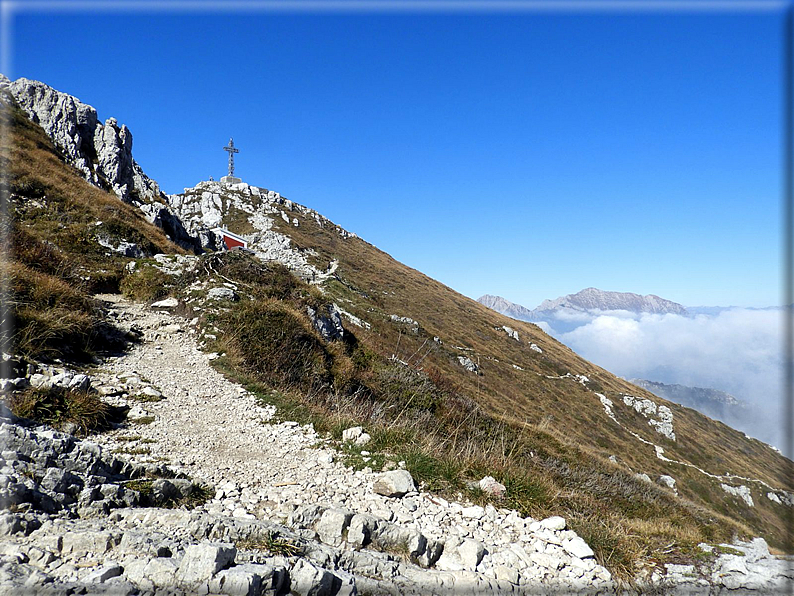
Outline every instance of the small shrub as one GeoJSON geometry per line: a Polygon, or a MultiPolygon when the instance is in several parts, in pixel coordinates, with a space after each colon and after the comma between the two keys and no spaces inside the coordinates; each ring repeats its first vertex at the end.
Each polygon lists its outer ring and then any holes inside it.
{"type": "Polygon", "coordinates": [[[617,577],[622,580],[631,580],[636,570],[636,564],[644,553],[644,549],[639,540],[639,536],[630,534],[619,521],[606,516],[592,517],[577,516],[568,518],[569,525],[593,550],[598,563],[608,568],[617,577]]]}
{"type": "Polygon", "coordinates": [[[140,493],[142,497],[148,497],[151,493],[154,480],[152,479],[137,479],[124,483],[125,488],[136,491],[140,493]]]}
{"type": "MultiPolygon", "coordinates": [[[[188,496],[180,496],[173,498],[157,506],[171,509],[179,507],[183,507],[190,509],[203,505],[214,496],[214,490],[207,486],[200,484],[194,484],[192,490],[188,496]]],[[[144,503],[148,502],[151,503],[152,488],[156,478],[149,477],[124,482],[124,487],[139,492],[144,503]]]]}
{"type": "Polygon", "coordinates": [[[410,414],[412,410],[424,410],[433,413],[443,397],[442,393],[425,373],[416,371],[406,366],[390,364],[379,368],[376,374],[376,380],[373,388],[378,396],[398,408],[398,412],[410,414]]]}
{"type": "Polygon", "coordinates": [[[137,301],[153,301],[165,297],[168,293],[168,286],[171,278],[166,274],[153,266],[144,264],[140,266],[132,273],[128,275],[121,280],[120,287],[123,295],[128,298],[137,301]]]}
{"type": "Polygon", "coordinates": [[[278,388],[297,388],[306,392],[330,385],[332,378],[331,370],[332,359],[314,332],[309,326],[306,318],[287,305],[274,301],[256,301],[242,304],[222,318],[227,352],[235,355],[245,370],[260,380],[278,388]]]}
{"type": "Polygon", "coordinates": [[[503,473],[499,480],[506,488],[506,506],[517,510],[526,516],[536,512],[550,501],[550,497],[547,486],[538,478],[512,470],[503,473]]]}
{"type": "Polygon", "coordinates": [[[263,539],[249,539],[238,542],[236,546],[241,549],[265,551],[275,556],[284,556],[288,557],[295,556],[300,556],[304,553],[302,547],[298,544],[280,536],[276,531],[269,531],[263,539]]]}

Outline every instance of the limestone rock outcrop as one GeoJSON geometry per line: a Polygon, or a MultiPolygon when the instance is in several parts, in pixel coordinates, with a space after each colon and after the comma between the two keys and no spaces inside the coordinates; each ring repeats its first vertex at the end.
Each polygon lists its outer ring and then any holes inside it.
{"type": "MultiPolygon", "coordinates": [[[[276,220],[286,218],[285,210],[292,213],[291,226],[300,218],[305,222],[311,220],[319,227],[333,230],[344,240],[357,237],[351,233],[334,224],[315,211],[286,199],[277,192],[243,183],[223,184],[217,181],[201,181],[195,187],[185,188],[183,193],[166,196],[168,209],[177,216],[191,236],[196,238],[204,249],[216,250],[224,245],[217,228],[227,226],[229,231],[242,237],[247,243],[247,249],[264,261],[278,261],[302,278],[312,284],[319,284],[333,276],[338,265],[336,260],[329,261],[327,269],[317,266],[315,250],[297,247],[289,235],[277,231],[276,220]]],[[[337,313],[329,313],[331,323],[325,330],[333,335],[342,333],[340,309],[336,306],[337,313]]]]}
{"type": "Polygon", "coordinates": [[[21,78],[11,82],[7,77],[0,75],[0,88],[6,88],[32,121],[40,125],[64,156],[68,163],[78,169],[89,183],[114,191],[124,202],[141,203],[162,196],[159,186],[145,174],[132,156],[132,134],[126,125],[119,125],[115,118],[108,118],[103,125],[99,120],[96,110],[91,106],[68,94],[56,90],[42,82],[21,78]]]}
{"type": "Polygon", "coordinates": [[[68,94],[59,91],[41,82],[22,78],[12,81],[0,73],[0,91],[5,90],[34,123],[38,124],[61,152],[66,162],[77,169],[88,182],[96,186],[113,192],[123,201],[141,207],[148,221],[164,230],[174,242],[186,248],[197,249],[201,244],[187,232],[181,222],[164,203],[164,195],[156,182],[148,177],[132,156],[133,136],[127,125],[119,125],[115,118],[109,118],[102,123],[93,107],[68,94]]]}

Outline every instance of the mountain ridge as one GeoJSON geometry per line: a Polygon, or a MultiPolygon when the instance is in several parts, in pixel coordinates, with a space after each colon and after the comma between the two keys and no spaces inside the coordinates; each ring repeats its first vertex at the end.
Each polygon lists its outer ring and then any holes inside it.
{"type": "Polygon", "coordinates": [[[533,311],[519,304],[511,302],[500,296],[490,295],[486,294],[477,299],[478,302],[491,309],[511,317],[519,320],[532,321],[534,317],[533,311]]]}
{"type": "Polygon", "coordinates": [[[590,287],[578,292],[551,300],[544,300],[534,311],[540,312],[564,308],[569,308],[577,310],[600,310],[604,311],[619,310],[625,310],[636,313],[665,314],[686,314],[686,308],[679,304],[659,297],[653,294],[643,295],[627,292],[605,291],[590,287]]]}
{"type": "Polygon", "coordinates": [[[483,295],[477,301],[494,310],[520,320],[533,321],[543,320],[556,312],[565,310],[590,312],[595,311],[616,311],[621,310],[639,314],[669,314],[688,315],[687,309],[682,305],[652,294],[644,295],[627,292],[604,291],[590,286],[578,292],[553,299],[545,299],[533,310],[522,305],[511,302],[499,296],[483,295]]]}
{"type": "MultiPolygon", "coordinates": [[[[259,351],[235,342],[239,336],[259,341],[244,315],[255,311],[275,321],[292,320],[295,336],[316,352],[310,364],[320,380],[333,379],[336,384],[326,403],[310,384],[305,393],[290,394],[294,399],[332,419],[350,399],[377,441],[396,428],[407,434],[406,419],[431,421],[446,432],[442,413],[480,437],[499,432],[511,447],[506,451],[485,451],[489,458],[473,459],[459,473],[464,480],[483,470],[495,475],[507,485],[509,498],[542,512],[561,511],[596,545],[598,523],[618,525],[624,537],[644,532],[645,547],[655,553],[670,542],[673,520],[694,531],[702,525],[715,533],[714,520],[739,532],[745,521],[778,545],[784,544],[779,521],[791,490],[788,461],[740,433],[633,386],[585,360],[532,325],[516,323],[403,264],[310,209],[271,191],[243,183],[229,186],[206,181],[167,198],[169,209],[194,239],[218,223],[249,240],[253,253],[211,253],[197,260],[193,278],[156,271],[168,258],[129,261],[123,284],[170,294],[185,312],[206,324],[205,341],[225,352],[259,356],[259,351]],[[201,312],[207,280],[196,275],[209,276],[215,284],[233,284],[215,295],[238,296],[201,312]],[[317,335],[325,317],[333,321],[335,312],[345,320],[345,340],[327,340],[317,335]],[[637,511],[652,511],[664,532],[652,535],[637,511]],[[282,262],[306,282],[305,288],[267,265],[282,262]],[[673,479],[677,493],[646,482],[637,476],[673,479]],[[250,281],[264,276],[274,282],[255,297],[250,281]],[[356,401],[371,387],[387,389],[386,393],[372,393],[372,402],[356,401]],[[752,494],[753,504],[735,495],[752,494]],[[710,516],[703,517],[696,507],[706,507],[710,516]],[[598,517],[607,508],[610,518],[598,517]]],[[[26,205],[49,200],[18,184],[14,191],[15,204],[26,205]]],[[[434,452],[423,451],[408,463],[433,461],[434,452]]],[[[254,361],[247,364],[250,375],[267,372],[254,361]]],[[[408,444],[422,444],[422,435],[413,435],[408,444]]],[[[461,478],[452,488],[464,491],[461,478]]]]}

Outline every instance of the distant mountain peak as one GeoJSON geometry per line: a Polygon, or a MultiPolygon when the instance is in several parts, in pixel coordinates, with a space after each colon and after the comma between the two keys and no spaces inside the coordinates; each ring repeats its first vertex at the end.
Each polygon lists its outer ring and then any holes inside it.
{"type": "Polygon", "coordinates": [[[479,297],[478,302],[491,309],[516,319],[528,321],[537,321],[542,320],[559,310],[566,309],[586,312],[591,311],[611,311],[622,310],[640,314],[644,313],[657,314],[672,314],[687,315],[687,309],[682,305],[655,295],[641,295],[633,293],[623,292],[604,291],[593,287],[588,287],[574,294],[567,295],[551,300],[544,300],[536,309],[529,309],[521,305],[509,301],[502,297],[488,294],[479,297]]]}
{"type": "Polygon", "coordinates": [[[714,415],[711,411],[715,406],[743,408],[747,406],[731,394],[712,388],[695,387],[678,384],[670,384],[643,379],[631,379],[630,382],[659,396],[683,405],[694,408],[710,416],[714,415]]]}
{"type": "Polygon", "coordinates": [[[523,320],[532,320],[533,312],[529,309],[523,306],[509,301],[502,297],[493,295],[486,294],[477,299],[478,302],[491,309],[516,319],[523,320]]]}
{"type": "Polygon", "coordinates": [[[652,294],[644,295],[627,292],[604,291],[593,287],[588,287],[574,294],[567,295],[551,300],[544,300],[533,312],[536,316],[539,312],[557,310],[563,308],[585,311],[597,310],[604,311],[623,310],[636,313],[666,314],[670,313],[683,315],[687,314],[686,308],[682,305],[652,294]]]}

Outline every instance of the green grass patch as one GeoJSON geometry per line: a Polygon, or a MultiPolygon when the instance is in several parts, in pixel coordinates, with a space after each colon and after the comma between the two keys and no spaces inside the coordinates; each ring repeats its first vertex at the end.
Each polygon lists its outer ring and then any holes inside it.
{"type": "Polygon", "coordinates": [[[169,291],[169,287],[173,278],[145,261],[139,261],[138,267],[132,273],[126,276],[121,280],[120,287],[122,294],[126,297],[133,300],[148,302],[157,300],[166,297],[169,291]]]}
{"type": "Polygon", "coordinates": [[[746,556],[746,554],[742,551],[725,544],[721,544],[714,547],[714,552],[721,555],[724,554],[728,554],[738,556],[746,556]]]}
{"type": "Polygon", "coordinates": [[[130,396],[130,400],[131,399],[138,402],[147,403],[151,403],[163,401],[165,398],[161,395],[162,396],[157,396],[142,394],[135,394],[130,396]]]}
{"type": "Polygon", "coordinates": [[[147,496],[151,494],[152,489],[152,485],[155,479],[138,479],[130,481],[124,483],[125,488],[129,488],[138,492],[143,496],[147,496]]]}

